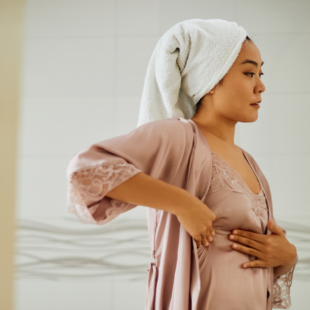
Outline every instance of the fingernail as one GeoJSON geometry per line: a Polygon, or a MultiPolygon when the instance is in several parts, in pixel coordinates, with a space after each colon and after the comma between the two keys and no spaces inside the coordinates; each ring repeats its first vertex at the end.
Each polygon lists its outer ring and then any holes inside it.
{"type": "Polygon", "coordinates": [[[211,241],[212,241],[212,237],[209,237],[208,240],[211,241]]]}
{"type": "Polygon", "coordinates": [[[215,232],[214,231],[211,233],[214,237],[215,236],[215,232]]]}
{"type": "Polygon", "coordinates": [[[205,246],[208,246],[210,244],[207,242],[206,241],[205,246]]]}

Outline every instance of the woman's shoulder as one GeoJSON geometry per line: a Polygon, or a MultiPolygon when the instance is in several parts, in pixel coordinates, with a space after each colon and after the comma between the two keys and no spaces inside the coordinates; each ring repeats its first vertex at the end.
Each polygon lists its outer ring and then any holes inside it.
{"type": "Polygon", "coordinates": [[[252,161],[250,162],[256,163],[256,162],[251,154],[244,149],[237,145],[236,146],[238,149],[239,147],[240,152],[245,154],[248,159],[252,161]]]}
{"type": "Polygon", "coordinates": [[[266,178],[263,172],[258,163],[251,154],[244,149],[239,147],[243,152],[246,156],[249,161],[255,170],[264,180],[264,181],[268,183],[266,178]]]}
{"type": "MultiPolygon", "coordinates": [[[[240,149],[241,155],[242,153],[244,154],[246,158],[250,163],[253,167],[256,172],[262,173],[262,172],[258,164],[252,155],[244,149],[237,145],[235,146],[240,149]]],[[[242,154],[241,156],[243,156],[242,154]]]]}

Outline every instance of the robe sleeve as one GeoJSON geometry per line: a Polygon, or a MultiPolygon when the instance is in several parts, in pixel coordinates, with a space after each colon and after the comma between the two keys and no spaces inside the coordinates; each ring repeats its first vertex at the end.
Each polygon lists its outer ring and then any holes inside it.
{"type": "Polygon", "coordinates": [[[79,220],[83,222],[101,225],[106,224],[119,215],[137,206],[132,204],[105,196],[105,194],[130,178],[141,172],[161,180],[172,183],[177,173],[187,146],[186,132],[180,121],[176,119],[167,119],[150,122],[142,125],[126,134],[98,142],[80,151],[70,159],[67,169],[67,211],[76,215],[79,220]]]}
{"type": "MultiPolygon", "coordinates": [[[[289,271],[285,274],[276,277],[274,273],[273,288],[273,301],[272,306],[273,308],[282,309],[286,309],[290,308],[291,304],[290,292],[290,288],[292,284],[293,277],[294,271],[298,261],[298,256],[297,254],[294,263],[289,271]]],[[[288,234],[286,230],[282,228],[283,231],[285,235],[288,234]]]]}

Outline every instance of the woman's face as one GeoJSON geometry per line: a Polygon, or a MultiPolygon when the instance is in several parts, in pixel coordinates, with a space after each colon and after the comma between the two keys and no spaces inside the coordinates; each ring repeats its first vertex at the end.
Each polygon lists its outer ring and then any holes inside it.
{"type": "Polygon", "coordinates": [[[224,77],[222,85],[215,85],[214,92],[212,97],[213,107],[216,111],[216,114],[222,114],[223,117],[238,122],[254,122],[258,117],[259,109],[251,104],[262,100],[261,93],[265,91],[265,87],[261,79],[262,72],[261,68],[262,62],[261,56],[259,50],[253,42],[246,40],[243,44],[240,53],[230,69],[224,77]],[[257,65],[246,62],[249,60],[257,63],[257,65]]]}

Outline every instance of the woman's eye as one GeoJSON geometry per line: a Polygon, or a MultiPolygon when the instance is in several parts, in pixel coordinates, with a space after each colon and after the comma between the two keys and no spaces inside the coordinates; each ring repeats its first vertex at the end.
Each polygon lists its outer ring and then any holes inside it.
{"type": "MultiPolygon", "coordinates": [[[[247,74],[252,74],[251,77],[254,77],[252,76],[256,73],[250,72],[246,73],[247,74]]],[[[260,77],[265,74],[263,72],[262,74],[261,72],[260,77]]]]}

